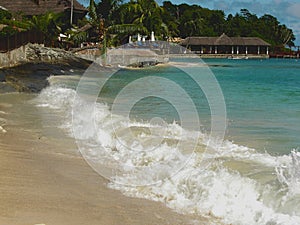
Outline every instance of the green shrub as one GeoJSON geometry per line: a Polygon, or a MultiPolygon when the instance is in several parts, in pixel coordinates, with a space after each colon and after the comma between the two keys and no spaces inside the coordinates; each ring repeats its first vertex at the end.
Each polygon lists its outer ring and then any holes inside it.
{"type": "Polygon", "coordinates": [[[14,27],[20,28],[24,30],[29,30],[31,28],[31,24],[27,21],[22,21],[7,19],[5,19],[1,22],[4,24],[14,27]]]}
{"type": "Polygon", "coordinates": [[[11,26],[7,26],[3,28],[0,32],[0,36],[10,36],[15,34],[18,33],[18,30],[15,28],[11,26]]]}
{"type": "Polygon", "coordinates": [[[1,21],[5,19],[11,19],[12,18],[12,14],[9,12],[0,8],[0,21],[1,21]]]}

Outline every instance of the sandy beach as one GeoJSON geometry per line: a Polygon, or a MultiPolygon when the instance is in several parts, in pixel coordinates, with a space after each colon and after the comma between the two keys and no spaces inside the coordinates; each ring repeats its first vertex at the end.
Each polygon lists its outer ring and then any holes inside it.
{"type": "Polygon", "coordinates": [[[51,53],[54,59],[60,60],[61,64],[56,63],[44,64],[39,61],[35,64],[26,64],[19,67],[8,68],[4,70],[5,77],[0,81],[7,81],[1,84],[4,94],[0,94],[0,225],[29,225],[33,224],[58,225],[78,225],[143,224],[194,224],[195,220],[190,217],[181,215],[168,208],[163,204],[146,200],[126,197],[121,192],[107,188],[108,181],[95,172],[84,160],[81,156],[74,140],[64,133],[56,123],[57,119],[50,111],[37,109],[30,101],[35,98],[37,94],[13,93],[5,93],[8,87],[10,92],[15,91],[38,92],[48,84],[46,79],[49,75],[58,74],[63,72],[70,73],[69,69],[84,69],[89,64],[84,61],[68,55],[61,54],[55,51],[50,53],[48,48],[38,47],[47,56],[51,53]]]}
{"type": "MultiPolygon", "coordinates": [[[[27,103],[33,96],[17,94],[6,96],[2,94],[0,108],[1,116],[7,123],[3,126],[6,132],[2,131],[0,137],[0,224],[11,225],[29,225],[34,224],[59,225],[112,224],[186,224],[199,224],[199,221],[195,222],[192,218],[178,214],[164,206],[164,204],[141,199],[129,198],[114,190],[107,188],[107,181],[91,169],[81,156],[74,141],[57,128],[49,124],[42,118],[38,116],[33,106],[27,103]]],[[[50,114],[48,123],[51,119],[50,114]]]]}

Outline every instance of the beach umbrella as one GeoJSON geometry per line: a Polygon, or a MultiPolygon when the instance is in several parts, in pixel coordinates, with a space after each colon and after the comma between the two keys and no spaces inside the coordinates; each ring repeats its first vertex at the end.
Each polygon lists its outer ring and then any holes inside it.
{"type": "Polygon", "coordinates": [[[130,45],[132,42],[132,38],[133,37],[129,36],[129,41],[130,45]]]}
{"type": "Polygon", "coordinates": [[[140,34],[138,34],[137,39],[138,43],[139,42],[141,41],[141,37],[140,34]]]}

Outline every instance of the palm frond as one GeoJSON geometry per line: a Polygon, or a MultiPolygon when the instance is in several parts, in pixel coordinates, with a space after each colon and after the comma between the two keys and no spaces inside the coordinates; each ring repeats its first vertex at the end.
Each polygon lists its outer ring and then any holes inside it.
{"type": "Polygon", "coordinates": [[[143,33],[147,33],[147,29],[144,26],[132,24],[122,24],[118,25],[113,25],[109,27],[108,28],[108,32],[113,34],[120,33],[134,34],[138,32],[143,33]]]}

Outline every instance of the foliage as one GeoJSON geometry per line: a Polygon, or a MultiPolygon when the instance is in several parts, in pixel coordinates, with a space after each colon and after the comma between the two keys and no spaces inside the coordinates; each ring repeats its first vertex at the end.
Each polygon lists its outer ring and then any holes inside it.
{"type": "Polygon", "coordinates": [[[25,20],[21,21],[8,19],[4,19],[0,22],[3,24],[5,24],[9,26],[14,28],[18,28],[20,30],[29,30],[31,28],[31,24],[29,20],[25,20]]]}
{"type": "Polygon", "coordinates": [[[5,36],[10,36],[15,34],[19,32],[18,31],[17,29],[12,27],[13,26],[7,26],[3,28],[0,32],[0,37],[5,36]]]}
{"type": "Polygon", "coordinates": [[[0,8],[0,21],[2,21],[4,19],[11,19],[12,18],[12,14],[9,12],[0,8]]]}
{"type": "Polygon", "coordinates": [[[154,0],[132,0],[122,5],[119,10],[119,14],[118,23],[121,24],[133,24],[137,26],[144,27],[146,32],[144,34],[148,36],[153,30],[157,36],[161,38],[167,35],[168,31],[167,27],[163,21],[163,8],[158,5],[154,0]]]}
{"type": "Polygon", "coordinates": [[[266,14],[258,18],[255,14],[251,14],[247,9],[241,9],[241,12],[236,14],[235,16],[229,15],[227,19],[227,30],[224,31],[230,36],[257,36],[265,40],[274,46],[284,45],[288,45],[293,46],[294,44],[295,37],[292,30],[286,27],[286,25],[281,25],[277,18],[271,15],[266,14]]]}
{"type": "Polygon", "coordinates": [[[126,33],[132,35],[138,32],[139,33],[146,33],[147,31],[145,27],[141,25],[125,24],[118,24],[108,27],[108,32],[114,34],[121,34],[126,33]]]}
{"type": "Polygon", "coordinates": [[[42,15],[34,16],[32,18],[30,22],[31,26],[31,28],[41,32],[45,37],[45,44],[48,45],[52,45],[52,42],[56,41],[58,36],[61,31],[59,20],[62,15],[61,14],[57,14],[50,12],[47,13],[42,15]]]}
{"type": "Polygon", "coordinates": [[[96,6],[96,12],[98,16],[99,17],[103,19],[104,19],[106,27],[107,26],[112,25],[114,21],[114,18],[119,16],[116,14],[116,10],[118,9],[122,2],[122,0],[101,0],[96,6]]]}
{"type": "Polygon", "coordinates": [[[29,19],[18,20],[12,19],[12,14],[9,12],[5,10],[0,9],[0,23],[4,25],[6,25],[0,32],[0,36],[9,36],[17,33],[21,31],[28,30],[30,29],[30,24],[28,20],[29,19]]]}
{"type": "Polygon", "coordinates": [[[28,29],[33,28],[40,31],[46,35],[48,44],[55,39],[60,31],[69,29],[73,43],[78,43],[85,40],[102,43],[102,46],[113,44],[121,44],[123,40],[127,42],[129,35],[135,35],[139,33],[150,37],[151,32],[154,31],[157,39],[164,40],[170,37],[179,37],[184,38],[190,36],[220,36],[223,32],[229,36],[260,37],[274,46],[293,46],[295,38],[292,30],[285,25],[280,23],[275,16],[266,14],[260,17],[244,9],[234,15],[230,14],[226,17],[225,13],[220,10],[211,10],[198,5],[178,4],[174,4],[170,1],[165,1],[159,6],[155,0],[127,0],[123,2],[122,0],[101,0],[96,4],[94,0],[84,0],[89,2],[89,10],[88,17],[79,22],[79,27],[83,27],[87,24],[91,25],[88,30],[83,30],[78,28],[71,30],[69,24],[63,16],[51,13],[33,17],[29,23],[25,21],[20,22],[11,20],[12,15],[4,10],[0,10],[0,22],[11,26],[3,32],[11,33],[16,32],[11,28],[18,27],[16,28],[28,29]]]}
{"type": "Polygon", "coordinates": [[[70,34],[70,38],[69,39],[74,45],[78,46],[82,43],[88,41],[89,37],[89,36],[88,32],[84,31],[75,32],[69,31],[68,33],[70,34]]]}
{"type": "Polygon", "coordinates": [[[247,9],[241,9],[240,13],[233,15],[230,14],[226,19],[224,12],[219,10],[210,10],[197,5],[182,4],[178,5],[173,4],[169,1],[164,1],[162,7],[164,10],[163,18],[165,23],[168,24],[169,32],[172,35],[176,35],[183,38],[190,36],[218,36],[225,32],[229,36],[246,36],[244,37],[255,36],[260,37],[275,46],[286,45],[293,46],[294,44],[295,37],[292,30],[281,24],[273,15],[265,15],[258,17],[254,14],[250,13],[247,9]]]}
{"type": "Polygon", "coordinates": [[[227,18],[222,10],[212,10],[196,5],[181,4],[177,5],[169,1],[164,1],[160,7],[155,0],[130,0],[121,5],[121,0],[102,0],[94,7],[97,18],[103,19],[103,29],[107,29],[102,33],[116,34],[112,37],[119,38],[130,35],[139,33],[150,36],[151,31],[154,31],[158,39],[164,39],[168,37],[179,37],[184,38],[188,36],[220,36],[223,32],[230,36],[253,36],[262,38],[274,46],[279,46],[288,45],[293,46],[295,38],[293,31],[286,26],[282,24],[274,17],[270,15],[265,15],[258,17],[254,14],[250,13],[247,9],[243,9],[234,15],[229,14],[227,18]],[[113,30],[112,26],[116,26],[113,30]]]}

